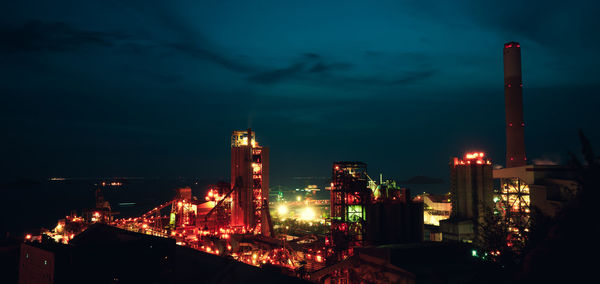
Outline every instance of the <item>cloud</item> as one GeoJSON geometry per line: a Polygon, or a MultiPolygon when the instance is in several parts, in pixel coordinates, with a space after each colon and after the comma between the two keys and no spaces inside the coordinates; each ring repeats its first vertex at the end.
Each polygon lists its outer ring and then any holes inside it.
{"type": "Polygon", "coordinates": [[[411,71],[396,75],[376,76],[358,76],[352,77],[341,75],[337,71],[346,71],[353,68],[356,64],[345,62],[341,62],[327,63],[326,57],[313,53],[304,53],[301,57],[286,67],[260,72],[252,75],[247,78],[249,82],[266,85],[274,84],[291,80],[300,80],[312,82],[319,84],[340,86],[340,84],[359,85],[372,85],[376,86],[387,85],[385,86],[394,85],[411,84],[431,77],[435,75],[438,71],[427,67],[418,67],[419,70],[411,71]]]}
{"type": "Polygon", "coordinates": [[[318,73],[336,70],[347,70],[352,68],[354,64],[348,63],[338,63],[326,64],[322,62],[319,62],[307,71],[310,73],[318,73]]]}
{"type": "Polygon", "coordinates": [[[249,77],[248,80],[255,83],[266,84],[271,84],[275,83],[294,77],[298,74],[304,70],[305,63],[295,63],[290,66],[282,69],[277,69],[269,71],[256,74],[249,77]]]}
{"type": "MultiPolygon", "coordinates": [[[[9,26],[0,29],[0,51],[11,53],[38,52],[51,51],[55,52],[74,51],[89,47],[118,47],[127,52],[142,54],[158,48],[176,51],[198,59],[209,61],[221,66],[230,71],[241,73],[257,72],[257,68],[241,61],[232,59],[225,55],[210,49],[210,44],[200,44],[186,40],[171,42],[159,40],[139,38],[132,35],[116,31],[100,31],[78,28],[64,22],[47,22],[32,20],[20,25],[9,26]]],[[[195,36],[196,40],[202,36],[195,36]]],[[[201,43],[207,42],[200,40],[201,43]]]]}
{"type": "Polygon", "coordinates": [[[117,42],[130,39],[129,35],[117,32],[94,31],[75,28],[63,22],[52,22],[31,21],[19,26],[11,26],[0,29],[0,50],[11,53],[20,52],[59,51],[72,51],[87,47],[98,46],[106,47],[115,45],[117,42]]]}
{"type": "Polygon", "coordinates": [[[344,62],[327,63],[324,57],[318,54],[308,52],[301,54],[300,59],[297,59],[287,67],[265,71],[249,76],[247,81],[260,84],[273,84],[292,79],[316,79],[310,75],[315,75],[321,73],[325,73],[335,71],[342,71],[351,69],[355,64],[344,62]]]}
{"type": "Polygon", "coordinates": [[[321,57],[320,55],[315,53],[310,53],[310,52],[308,53],[304,53],[303,55],[308,58],[313,59],[320,59],[321,57]]]}
{"type": "Polygon", "coordinates": [[[378,85],[403,85],[415,83],[429,78],[433,76],[437,73],[437,70],[431,69],[426,70],[414,71],[407,72],[403,74],[390,78],[380,77],[353,77],[339,78],[340,81],[350,84],[371,85],[377,86],[378,85]]]}
{"type": "Polygon", "coordinates": [[[447,23],[467,20],[471,24],[492,31],[509,40],[530,40],[542,46],[552,49],[580,48],[591,50],[600,46],[600,38],[597,28],[600,24],[600,17],[597,17],[597,12],[600,7],[600,2],[583,0],[565,1],[556,0],[536,1],[506,0],[492,0],[488,1],[470,0],[461,0],[445,3],[429,0],[407,2],[409,6],[433,19],[447,23]]]}
{"type": "Polygon", "coordinates": [[[256,67],[254,67],[239,60],[234,60],[228,57],[227,56],[198,45],[191,42],[181,42],[177,43],[166,44],[165,47],[171,48],[189,55],[199,59],[206,60],[214,63],[223,67],[228,70],[235,72],[242,73],[248,73],[256,71],[256,67]]]}

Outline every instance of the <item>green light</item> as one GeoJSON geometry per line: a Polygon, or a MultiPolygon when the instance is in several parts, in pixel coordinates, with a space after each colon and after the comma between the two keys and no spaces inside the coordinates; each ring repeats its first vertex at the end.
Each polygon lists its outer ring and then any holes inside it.
{"type": "Polygon", "coordinates": [[[499,199],[498,197],[494,197],[493,200],[494,203],[496,203],[500,200],[499,199]]]}
{"type": "Polygon", "coordinates": [[[364,220],[366,219],[363,213],[363,209],[362,205],[349,205],[348,207],[347,216],[347,220],[351,222],[357,222],[360,220],[364,220]]]}
{"type": "Polygon", "coordinates": [[[477,257],[477,250],[472,250],[471,252],[473,257],[477,257]]]}

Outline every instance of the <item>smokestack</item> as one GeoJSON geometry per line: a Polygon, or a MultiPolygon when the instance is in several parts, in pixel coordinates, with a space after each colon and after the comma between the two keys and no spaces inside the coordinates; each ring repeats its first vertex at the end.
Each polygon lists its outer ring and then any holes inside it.
{"type": "Polygon", "coordinates": [[[522,166],[526,165],[526,159],[524,135],[523,105],[522,94],[521,57],[520,48],[520,44],[516,42],[509,42],[504,45],[503,53],[504,65],[504,79],[505,101],[506,123],[506,168],[522,166]]]}

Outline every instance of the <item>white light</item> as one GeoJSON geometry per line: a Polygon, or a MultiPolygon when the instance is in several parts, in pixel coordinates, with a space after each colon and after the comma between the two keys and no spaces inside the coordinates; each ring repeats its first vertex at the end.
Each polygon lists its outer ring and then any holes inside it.
{"type": "Polygon", "coordinates": [[[277,211],[278,209],[278,214],[281,216],[285,215],[288,213],[288,209],[287,206],[283,205],[279,205],[277,211]]]}
{"type": "Polygon", "coordinates": [[[308,207],[307,207],[302,211],[301,215],[301,219],[306,221],[310,221],[315,219],[316,215],[314,210],[312,208],[308,207]]]}

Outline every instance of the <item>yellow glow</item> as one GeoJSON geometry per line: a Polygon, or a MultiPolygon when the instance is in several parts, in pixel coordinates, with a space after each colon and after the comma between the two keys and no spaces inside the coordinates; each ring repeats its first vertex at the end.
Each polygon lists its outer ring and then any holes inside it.
{"type": "Polygon", "coordinates": [[[279,205],[277,211],[278,209],[278,214],[281,216],[285,215],[288,213],[288,209],[287,206],[283,205],[279,205]]]}
{"type": "Polygon", "coordinates": [[[297,198],[297,201],[301,201],[301,196],[297,196],[296,200],[297,198]]]}
{"type": "Polygon", "coordinates": [[[307,221],[311,221],[315,219],[316,215],[314,209],[313,209],[310,207],[306,207],[302,212],[300,218],[301,219],[307,221]]]}

